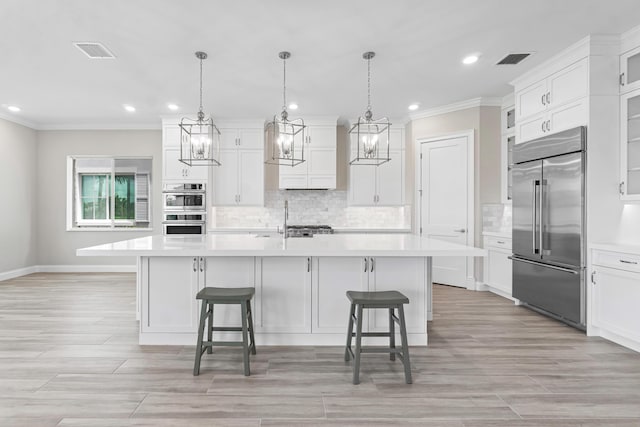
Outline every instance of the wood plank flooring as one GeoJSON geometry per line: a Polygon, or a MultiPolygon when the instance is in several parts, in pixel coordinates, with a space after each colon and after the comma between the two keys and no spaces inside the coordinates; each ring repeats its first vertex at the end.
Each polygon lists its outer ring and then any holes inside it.
{"type": "Polygon", "coordinates": [[[598,338],[588,338],[580,332],[486,292],[475,292],[443,286],[434,286],[434,321],[429,324],[429,347],[411,348],[414,385],[404,385],[402,365],[381,355],[363,355],[360,386],[351,385],[351,365],[344,363],[342,347],[262,347],[258,339],[258,354],[252,358],[252,377],[242,376],[242,358],[237,349],[216,349],[213,355],[204,355],[200,377],[192,377],[194,347],[138,346],[135,316],[135,277],[131,274],[36,274],[0,282],[0,426],[285,426],[371,426],[402,425],[455,427],[606,426],[640,426],[640,354],[598,338]]]}

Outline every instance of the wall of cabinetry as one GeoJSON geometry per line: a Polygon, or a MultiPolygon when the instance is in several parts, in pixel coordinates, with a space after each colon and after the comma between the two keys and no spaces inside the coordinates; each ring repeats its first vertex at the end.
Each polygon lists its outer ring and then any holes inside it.
{"type": "Polygon", "coordinates": [[[333,119],[313,120],[306,121],[304,145],[304,162],[293,167],[289,166],[279,166],[279,189],[336,189],[337,151],[337,118],[333,119]]]}
{"type": "MultiPolygon", "coordinates": [[[[405,188],[405,155],[404,128],[391,128],[389,146],[391,160],[379,166],[363,165],[348,165],[349,183],[349,205],[354,206],[403,206],[405,202],[404,192],[405,188]]],[[[350,136],[350,160],[355,157],[355,149],[356,145],[353,140],[354,136],[350,136]]]]}

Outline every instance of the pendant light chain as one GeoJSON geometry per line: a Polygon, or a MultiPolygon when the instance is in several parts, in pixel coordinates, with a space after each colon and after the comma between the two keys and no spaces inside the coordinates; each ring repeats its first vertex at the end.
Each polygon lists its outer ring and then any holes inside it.
{"type": "Polygon", "coordinates": [[[200,102],[199,111],[203,113],[203,101],[202,103],[203,95],[203,59],[204,58],[200,57],[200,102]]]}
{"type": "Polygon", "coordinates": [[[283,110],[286,110],[287,108],[286,97],[286,58],[284,58],[283,61],[283,110]]]}
{"type": "Polygon", "coordinates": [[[367,110],[370,111],[371,111],[371,80],[370,61],[372,59],[368,58],[367,60],[368,68],[368,101],[367,110]]]}

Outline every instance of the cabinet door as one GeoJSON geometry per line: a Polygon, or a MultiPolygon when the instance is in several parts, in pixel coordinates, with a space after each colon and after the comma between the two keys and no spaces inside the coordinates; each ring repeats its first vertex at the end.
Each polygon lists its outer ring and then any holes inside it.
{"type": "Polygon", "coordinates": [[[620,169],[621,183],[620,187],[622,200],[640,200],[640,89],[621,96],[621,145],[620,149],[621,157],[620,169]]]}
{"type": "Polygon", "coordinates": [[[529,117],[544,111],[546,108],[547,80],[545,79],[515,93],[516,101],[516,114],[518,121],[525,118],[529,117]]]}
{"type": "Polygon", "coordinates": [[[588,63],[586,58],[552,75],[548,80],[549,92],[550,96],[547,106],[549,108],[555,108],[573,101],[588,95],[588,63]]]}
{"type": "Polygon", "coordinates": [[[225,150],[235,149],[238,147],[238,143],[239,133],[238,129],[234,128],[220,128],[220,150],[227,149],[225,150]]]}
{"type": "MultiPolygon", "coordinates": [[[[369,281],[369,290],[376,291],[397,290],[409,298],[410,302],[404,306],[407,332],[414,333],[426,333],[426,305],[427,295],[425,267],[425,257],[376,257],[370,266],[369,281]]],[[[369,326],[372,331],[388,331],[389,323],[388,310],[370,310],[369,326]]]]}
{"type": "Polygon", "coordinates": [[[581,98],[583,99],[550,110],[548,114],[549,125],[548,123],[547,133],[554,133],[573,128],[579,126],[587,124],[588,118],[588,98],[581,98]]]}
{"type": "Polygon", "coordinates": [[[231,150],[220,150],[220,156],[221,166],[215,167],[213,173],[214,177],[213,198],[213,204],[217,206],[233,205],[237,205],[238,187],[238,157],[237,150],[233,149],[231,150]]]}
{"type": "Polygon", "coordinates": [[[349,189],[349,204],[353,206],[375,206],[376,186],[376,167],[368,165],[349,165],[350,186],[349,189]]]}
{"type": "Polygon", "coordinates": [[[334,126],[309,126],[307,129],[308,133],[307,146],[319,147],[332,148],[335,150],[337,142],[337,128],[334,126]]]}
{"type": "Polygon", "coordinates": [[[404,182],[403,178],[404,170],[403,166],[404,160],[403,151],[390,151],[391,160],[377,167],[377,179],[376,183],[377,203],[378,206],[402,206],[404,201],[403,196],[404,182]]]}
{"type": "Polygon", "coordinates": [[[511,203],[512,193],[512,171],[513,161],[512,159],[513,147],[515,143],[515,135],[502,135],[501,148],[501,198],[503,204],[511,203]]]}
{"type": "Polygon", "coordinates": [[[538,138],[545,135],[546,131],[546,125],[547,115],[543,113],[533,117],[518,122],[516,126],[516,144],[538,138]]]}
{"type": "Polygon", "coordinates": [[[242,129],[239,131],[239,135],[238,146],[242,149],[253,149],[260,150],[264,149],[264,131],[260,129],[242,129]]]}
{"type": "Polygon", "coordinates": [[[308,151],[307,145],[305,148],[305,162],[299,164],[294,166],[279,165],[279,189],[303,189],[307,188],[308,151]]]}
{"type": "Polygon", "coordinates": [[[621,75],[620,79],[621,87],[621,92],[625,93],[626,92],[640,88],[640,47],[639,47],[623,54],[620,58],[620,69],[621,75]]]}
{"type": "Polygon", "coordinates": [[[202,165],[190,167],[185,164],[185,174],[188,179],[186,179],[190,182],[196,181],[197,182],[204,181],[208,181],[209,173],[211,168],[207,166],[202,165]]]}
{"type": "Polygon", "coordinates": [[[291,333],[311,333],[311,259],[306,257],[262,257],[261,262],[261,278],[257,300],[259,304],[260,322],[256,324],[256,330],[262,332],[291,333]]]}
{"type": "Polygon", "coordinates": [[[594,311],[593,322],[595,326],[636,341],[640,341],[640,304],[640,274],[602,267],[596,267],[594,271],[595,284],[593,284],[593,307],[594,311]]]}
{"type": "Polygon", "coordinates": [[[246,150],[242,149],[238,151],[239,179],[238,185],[239,189],[239,197],[238,204],[245,206],[264,206],[264,171],[263,152],[260,150],[246,150]]]}
{"type": "Polygon", "coordinates": [[[148,302],[142,306],[141,321],[141,332],[190,333],[195,333],[197,329],[197,320],[199,316],[199,305],[195,298],[199,288],[199,272],[197,258],[191,257],[151,257],[146,259],[146,266],[147,280],[143,281],[142,300],[148,302]]]}
{"type": "Polygon", "coordinates": [[[497,289],[503,292],[509,296],[512,294],[512,261],[508,258],[511,254],[510,252],[490,249],[488,251],[488,261],[487,284],[492,287],[497,289]]]}
{"type": "Polygon", "coordinates": [[[505,133],[512,132],[515,127],[515,106],[512,105],[501,109],[501,133],[505,133]]]}
{"type": "MultiPolygon", "coordinates": [[[[312,333],[346,333],[348,324],[350,309],[350,303],[346,295],[347,290],[362,291],[368,291],[368,275],[364,270],[364,257],[321,257],[314,258],[312,295],[313,307],[312,311],[313,315],[312,333]]],[[[368,325],[365,319],[363,323],[363,330],[367,331],[368,325]]]]}
{"type": "Polygon", "coordinates": [[[178,160],[180,156],[180,147],[176,148],[165,148],[163,151],[163,180],[185,180],[186,176],[185,171],[186,165],[182,163],[178,160]]]}
{"type": "MultiPolygon", "coordinates": [[[[217,287],[230,288],[251,287],[255,286],[255,257],[205,257],[204,276],[204,282],[207,287],[217,287]]],[[[214,309],[214,326],[241,326],[241,313],[240,306],[235,304],[229,305],[217,304],[214,309]]],[[[258,322],[255,306],[257,305],[255,297],[251,303],[253,310],[254,324],[258,322]]]]}
{"type": "Polygon", "coordinates": [[[179,125],[167,125],[163,127],[163,147],[169,147],[180,148],[180,137],[181,131],[179,125]]]}
{"type": "Polygon", "coordinates": [[[336,151],[335,147],[331,148],[325,147],[317,147],[309,145],[307,161],[309,162],[308,167],[308,175],[330,175],[335,176],[336,172],[336,151]]]}

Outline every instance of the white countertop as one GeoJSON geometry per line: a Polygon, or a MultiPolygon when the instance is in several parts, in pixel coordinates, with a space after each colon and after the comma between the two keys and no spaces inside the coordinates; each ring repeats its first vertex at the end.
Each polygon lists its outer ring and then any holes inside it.
{"type": "MultiPolygon", "coordinates": [[[[336,233],[352,233],[356,234],[363,233],[380,233],[384,234],[399,233],[411,233],[411,228],[361,228],[339,227],[332,227],[335,234],[336,233]]],[[[206,230],[209,233],[218,234],[225,233],[229,234],[240,233],[274,233],[278,232],[278,228],[274,227],[265,228],[255,227],[217,227],[206,230]]]]}
{"type": "Polygon", "coordinates": [[[311,238],[295,238],[283,239],[281,235],[229,234],[211,234],[204,236],[170,236],[156,235],[79,249],[75,252],[79,256],[404,256],[477,256],[482,257],[487,254],[484,249],[455,244],[421,237],[413,234],[399,234],[349,234],[317,235],[311,238]]]}
{"type": "Polygon", "coordinates": [[[640,244],[638,245],[622,243],[591,243],[587,246],[591,249],[594,249],[610,251],[616,252],[636,255],[640,255],[640,244]]]}

